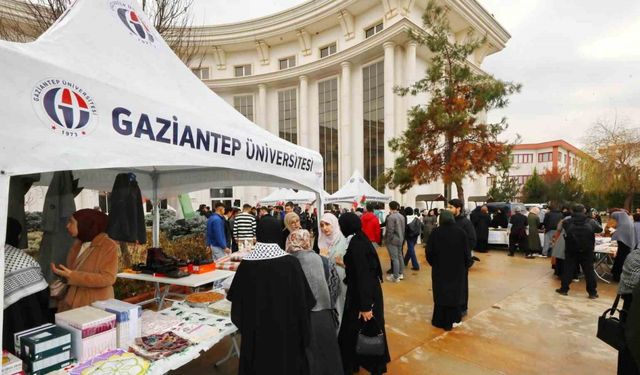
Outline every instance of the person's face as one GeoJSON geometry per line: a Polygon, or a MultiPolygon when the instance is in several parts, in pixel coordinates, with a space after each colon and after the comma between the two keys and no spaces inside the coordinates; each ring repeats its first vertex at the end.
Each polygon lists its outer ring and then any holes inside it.
{"type": "Polygon", "coordinates": [[[71,237],[77,237],[78,233],[78,225],[77,220],[73,217],[71,217],[67,223],[66,228],[68,231],[71,237]]]}
{"type": "Polygon", "coordinates": [[[331,224],[326,222],[321,221],[320,226],[322,231],[326,236],[330,236],[333,232],[333,228],[331,224]]]}
{"type": "Polygon", "coordinates": [[[293,231],[300,229],[301,229],[300,220],[300,219],[296,217],[297,218],[292,219],[290,226],[292,227],[293,231]]]}
{"type": "Polygon", "coordinates": [[[447,210],[449,210],[454,216],[458,216],[460,212],[460,208],[454,207],[453,205],[449,204],[447,204],[447,210]]]}
{"type": "Polygon", "coordinates": [[[285,206],[284,211],[285,209],[285,213],[289,213],[293,211],[293,207],[289,206],[285,206]]]}

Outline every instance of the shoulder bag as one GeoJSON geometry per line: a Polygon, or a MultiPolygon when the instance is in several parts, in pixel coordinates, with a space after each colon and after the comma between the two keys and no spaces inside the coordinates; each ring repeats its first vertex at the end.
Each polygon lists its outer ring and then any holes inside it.
{"type": "Polygon", "coordinates": [[[370,336],[363,333],[364,326],[369,322],[364,323],[358,334],[356,346],[356,352],[358,355],[375,356],[380,356],[384,354],[386,345],[385,344],[385,339],[384,334],[378,323],[374,317],[369,321],[375,321],[377,332],[374,336],[370,336]]]}
{"type": "Polygon", "coordinates": [[[599,317],[598,322],[597,337],[601,340],[617,350],[618,350],[624,346],[624,327],[619,317],[614,316],[617,310],[617,307],[621,296],[618,294],[615,299],[612,308],[608,309],[599,317]]]}

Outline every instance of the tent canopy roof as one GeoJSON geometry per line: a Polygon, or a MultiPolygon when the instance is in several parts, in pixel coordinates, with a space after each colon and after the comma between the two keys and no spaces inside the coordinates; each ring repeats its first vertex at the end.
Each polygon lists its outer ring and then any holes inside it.
{"type": "Polygon", "coordinates": [[[326,203],[335,203],[340,202],[351,203],[359,200],[364,196],[367,201],[387,202],[391,200],[391,197],[385,195],[377,191],[368,183],[365,180],[359,171],[355,171],[349,180],[337,191],[326,199],[326,203]]]}
{"type": "Polygon", "coordinates": [[[416,196],[415,200],[416,202],[421,201],[429,202],[440,201],[445,201],[445,197],[441,194],[421,194],[416,196]]]}
{"type": "Polygon", "coordinates": [[[7,105],[0,106],[0,115],[3,120],[3,140],[0,146],[0,170],[9,176],[72,169],[82,186],[106,190],[112,186],[114,176],[121,172],[135,172],[141,187],[146,193],[156,188],[161,197],[212,187],[243,185],[264,185],[302,188],[321,194],[323,184],[323,162],[319,154],[281,139],[249,121],[199,80],[170,49],[143,13],[137,0],[78,0],[35,42],[23,44],[0,41],[0,100],[7,105]]]}

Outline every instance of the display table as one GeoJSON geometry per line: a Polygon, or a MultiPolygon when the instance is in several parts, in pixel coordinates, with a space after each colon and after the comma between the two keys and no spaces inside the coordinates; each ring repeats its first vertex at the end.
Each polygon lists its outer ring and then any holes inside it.
{"type": "Polygon", "coordinates": [[[596,237],[596,244],[594,250],[594,255],[595,259],[594,268],[597,277],[605,283],[609,283],[611,282],[604,277],[611,275],[611,271],[614,263],[614,259],[617,252],[617,242],[607,237],[596,237]]]}
{"type": "MultiPolygon", "coordinates": [[[[488,243],[495,245],[502,245],[509,246],[509,238],[507,229],[502,229],[490,228],[489,230],[488,243]]],[[[541,244],[544,244],[544,233],[539,233],[540,241],[541,244]]]]}
{"type": "Polygon", "coordinates": [[[137,274],[133,273],[118,273],[117,276],[119,278],[151,282],[155,283],[155,289],[154,298],[140,303],[138,304],[143,305],[155,302],[160,310],[164,303],[166,297],[171,287],[165,287],[163,291],[159,284],[183,286],[194,288],[198,288],[207,284],[221,281],[235,274],[235,271],[221,270],[216,270],[214,271],[202,274],[195,274],[182,278],[176,278],[160,277],[141,273],[137,274]]]}

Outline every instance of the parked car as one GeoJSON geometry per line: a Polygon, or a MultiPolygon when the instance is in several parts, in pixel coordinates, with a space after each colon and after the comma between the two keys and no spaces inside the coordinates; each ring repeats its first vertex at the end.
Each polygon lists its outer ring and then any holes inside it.
{"type": "Polygon", "coordinates": [[[524,204],[520,203],[495,202],[491,202],[486,204],[489,210],[489,213],[493,214],[499,209],[506,213],[509,218],[514,211],[516,207],[519,207],[522,213],[523,213],[527,210],[524,204]]]}

